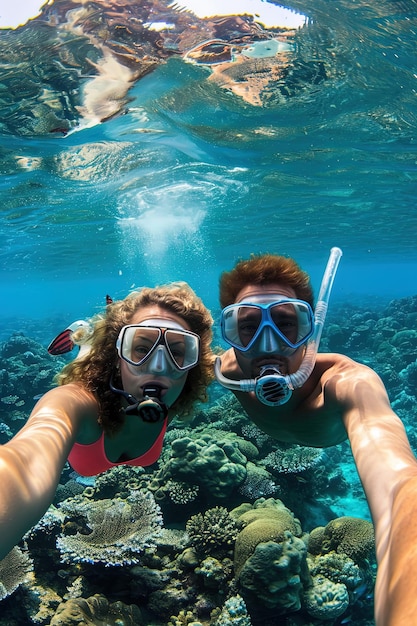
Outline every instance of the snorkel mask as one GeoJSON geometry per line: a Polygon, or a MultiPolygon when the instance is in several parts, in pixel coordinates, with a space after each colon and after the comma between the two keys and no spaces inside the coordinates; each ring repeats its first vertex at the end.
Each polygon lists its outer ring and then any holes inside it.
{"type": "Polygon", "coordinates": [[[225,377],[221,372],[221,361],[218,357],[215,362],[215,375],[218,382],[223,386],[233,391],[253,392],[262,403],[269,406],[279,406],[286,403],[290,398],[294,389],[299,388],[306,382],[313,370],[327,312],[329,298],[342,252],[340,248],[334,247],[331,251],[321,285],[318,299],[313,316],[311,308],[307,303],[297,299],[276,297],[255,297],[227,307],[222,311],[221,329],[223,338],[235,349],[252,358],[259,355],[278,354],[290,357],[300,346],[307,344],[306,350],[301,366],[295,374],[282,375],[276,365],[265,365],[257,378],[237,381],[225,377]]]}
{"type": "MultiPolygon", "coordinates": [[[[119,357],[127,363],[130,373],[137,376],[153,374],[156,378],[164,376],[175,380],[182,378],[186,372],[197,365],[199,360],[200,340],[198,335],[189,331],[185,331],[180,325],[173,321],[163,321],[163,328],[160,319],[151,319],[138,324],[127,325],[122,328],[116,343],[116,347],[119,357]]],[[[161,397],[163,387],[153,382],[143,387],[143,400],[139,400],[134,396],[123,390],[115,388],[112,377],[110,387],[112,391],[123,396],[129,405],[124,410],[126,414],[139,416],[146,422],[155,422],[166,418],[168,411],[168,406],[162,402],[161,397]]]]}

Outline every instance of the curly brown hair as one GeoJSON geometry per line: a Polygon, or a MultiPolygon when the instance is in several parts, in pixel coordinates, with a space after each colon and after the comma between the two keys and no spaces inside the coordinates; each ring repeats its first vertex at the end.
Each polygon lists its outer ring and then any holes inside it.
{"type": "Polygon", "coordinates": [[[178,282],[153,288],[145,288],[131,293],[124,299],[107,305],[105,313],[92,319],[90,332],[81,329],[73,334],[74,342],[80,345],[88,343],[91,347],[86,355],[68,363],[57,376],[56,381],[61,385],[76,382],[93,393],[99,405],[99,422],[105,432],[109,434],[116,432],[125,421],[120,396],[110,391],[109,384],[112,377],[115,387],[122,388],[122,384],[119,371],[117,367],[119,357],[116,350],[116,342],[121,328],[129,324],[135,312],[142,307],[156,305],[181,317],[200,338],[200,357],[198,365],[189,371],[183,390],[173,406],[179,418],[185,421],[191,418],[193,405],[197,401],[207,401],[207,387],[213,378],[213,364],[214,358],[211,348],[213,319],[210,312],[188,284],[184,282],[178,282]]]}
{"type": "Polygon", "coordinates": [[[249,259],[239,261],[232,270],[223,272],[220,277],[220,303],[222,308],[234,303],[239,292],[246,286],[250,284],[262,286],[279,282],[285,283],[295,291],[297,298],[306,301],[313,307],[314,303],[314,297],[309,275],[301,269],[299,265],[291,258],[272,254],[252,254],[249,259]]]}

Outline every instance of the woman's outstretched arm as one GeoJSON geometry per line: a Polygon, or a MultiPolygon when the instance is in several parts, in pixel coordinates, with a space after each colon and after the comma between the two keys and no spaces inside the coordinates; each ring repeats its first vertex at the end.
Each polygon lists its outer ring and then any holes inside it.
{"type": "Polygon", "coordinates": [[[83,420],[97,416],[97,404],[92,394],[75,384],[69,384],[52,389],[41,398],[34,408],[25,426],[7,443],[0,447],[0,559],[3,559],[22,537],[43,515],[51,503],[64,465],[83,420]]]}

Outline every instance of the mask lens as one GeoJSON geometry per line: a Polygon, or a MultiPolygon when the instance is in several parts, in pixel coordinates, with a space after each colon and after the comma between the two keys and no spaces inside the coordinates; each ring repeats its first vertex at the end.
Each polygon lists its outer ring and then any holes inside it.
{"type": "Polygon", "coordinates": [[[293,346],[309,337],[312,330],[312,320],[309,309],[306,304],[300,302],[298,303],[287,303],[273,305],[269,310],[271,320],[281,335],[293,346]]]}
{"type": "Polygon", "coordinates": [[[135,365],[140,365],[155,347],[158,343],[161,335],[161,330],[156,328],[135,326],[131,327],[126,327],[122,338],[121,355],[125,360],[135,365]]]}
{"type": "Polygon", "coordinates": [[[245,306],[240,306],[237,315],[237,319],[239,343],[242,347],[246,347],[254,338],[262,321],[262,311],[259,307],[245,306]]]}
{"type": "Polygon", "coordinates": [[[180,332],[173,330],[167,329],[164,334],[165,343],[171,357],[176,366],[181,370],[190,368],[194,366],[198,363],[199,353],[199,341],[196,335],[180,332]]]}

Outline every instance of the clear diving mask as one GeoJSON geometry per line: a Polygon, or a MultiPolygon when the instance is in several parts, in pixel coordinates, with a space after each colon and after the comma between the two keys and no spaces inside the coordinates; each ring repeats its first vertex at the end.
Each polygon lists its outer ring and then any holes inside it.
{"type": "Polygon", "coordinates": [[[301,387],[312,373],[325,320],[329,298],[342,251],[336,247],[331,249],[329,258],[323,278],[314,315],[308,303],[300,300],[274,295],[258,296],[227,307],[222,311],[221,326],[223,339],[235,349],[252,358],[271,355],[291,356],[301,345],[307,344],[302,364],[296,373],[283,376],[275,364],[264,366],[257,378],[238,381],[226,378],[221,372],[221,359],[217,358],[215,364],[215,375],[218,382],[223,386],[234,391],[253,392],[262,403],[269,406],[280,406],[289,400],[294,389],[301,387]]]}
{"type": "Polygon", "coordinates": [[[121,330],[116,345],[119,357],[128,363],[130,372],[135,375],[149,373],[176,379],[180,378],[190,369],[197,365],[199,358],[200,337],[192,332],[183,330],[180,325],[174,322],[163,321],[164,327],[160,326],[162,320],[147,320],[139,324],[125,325],[121,330]]]}
{"type": "MultiPolygon", "coordinates": [[[[185,331],[180,325],[171,320],[150,319],[137,324],[126,325],[121,329],[116,343],[116,347],[119,357],[126,362],[131,373],[138,376],[146,374],[174,379],[178,379],[184,376],[187,372],[198,364],[200,348],[200,339],[198,335],[189,331],[185,331]]],[[[135,396],[120,389],[115,388],[111,379],[110,386],[112,391],[121,395],[126,399],[128,406],[125,410],[126,414],[138,415],[146,422],[155,422],[165,418],[168,413],[168,408],[161,400],[162,387],[155,383],[143,386],[143,401],[138,400],[135,396]]]]}

